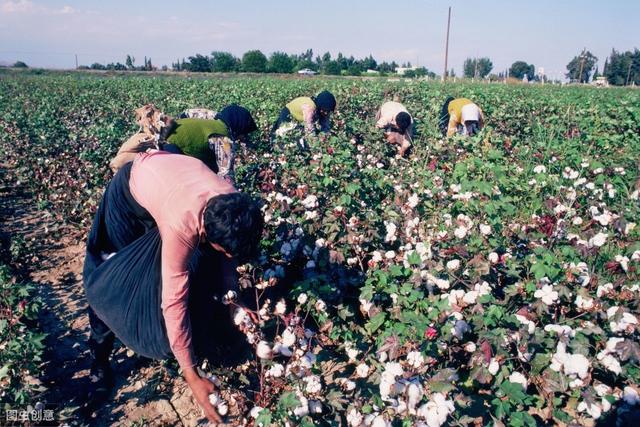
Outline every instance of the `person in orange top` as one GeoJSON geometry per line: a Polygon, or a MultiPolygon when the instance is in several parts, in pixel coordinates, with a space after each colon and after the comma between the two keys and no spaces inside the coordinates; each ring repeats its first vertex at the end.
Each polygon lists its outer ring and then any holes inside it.
{"type": "Polygon", "coordinates": [[[89,234],[83,276],[89,308],[91,331],[90,347],[94,360],[90,371],[99,395],[106,395],[112,382],[109,362],[114,336],[138,354],[159,359],[174,355],[194,396],[211,422],[219,422],[220,418],[208,399],[215,387],[211,382],[197,374],[192,328],[198,325],[199,314],[191,309],[193,304],[202,304],[198,297],[188,298],[192,293],[213,285],[221,293],[237,288],[235,265],[256,255],[264,224],[258,202],[247,195],[236,191],[232,184],[217,175],[201,161],[192,157],[155,150],[136,154],[133,162],[125,164],[107,187],[89,234]],[[214,263],[219,266],[213,277],[205,275],[200,282],[192,280],[200,269],[214,263]]]}
{"type": "Polygon", "coordinates": [[[441,110],[439,125],[441,131],[443,135],[449,137],[456,134],[467,136],[472,136],[478,133],[484,127],[484,119],[482,111],[477,105],[467,98],[458,98],[448,97],[445,102],[441,110]]]}

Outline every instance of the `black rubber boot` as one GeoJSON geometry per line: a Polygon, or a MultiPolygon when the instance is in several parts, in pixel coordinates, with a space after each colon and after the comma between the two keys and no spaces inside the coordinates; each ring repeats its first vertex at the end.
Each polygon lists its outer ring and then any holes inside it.
{"type": "Polygon", "coordinates": [[[90,382],[90,388],[88,394],[88,406],[93,407],[105,401],[109,395],[114,384],[113,377],[113,372],[110,365],[109,357],[113,348],[114,338],[112,334],[99,342],[92,337],[89,341],[89,346],[92,358],[92,363],[89,376],[90,382]]]}

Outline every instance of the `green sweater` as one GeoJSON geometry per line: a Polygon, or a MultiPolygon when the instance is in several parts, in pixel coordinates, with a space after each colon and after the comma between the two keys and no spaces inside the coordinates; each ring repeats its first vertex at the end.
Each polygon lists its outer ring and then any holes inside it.
{"type": "Polygon", "coordinates": [[[199,159],[213,169],[215,164],[215,154],[209,147],[208,140],[210,136],[228,136],[228,131],[225,124],[220,120],[212,120],[192,118],[176,120],[177,126],[172,133],[167,139],[168,143],[174,144],[182,150],[184,154],[194,157],[199,159]]]}

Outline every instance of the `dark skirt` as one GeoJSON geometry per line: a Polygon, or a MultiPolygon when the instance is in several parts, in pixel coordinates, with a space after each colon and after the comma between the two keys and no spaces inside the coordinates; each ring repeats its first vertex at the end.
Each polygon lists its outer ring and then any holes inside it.
{"type": "MultiPolygon", "coordinates": [[[[120,341],[139,355],[156,359],[164,359],[172,355],[161,308],[161,254],[162,242],[159,232],[151,215],[133,199],[129,189],[129,179],[131,167],[130,163],[121,168],[107,188],[97,212],[87,242],[87,249],[83,273],[84,286],[90,309],[92,332],[94,336],[112,332],[120,341]],[[104,261],[104,255],[114,253],[112,257],[104,261]]],[[[190,262],[189,309],[192,331],[192,343],[197,354],[205,354],[213,350],[212,331],[219,330],[222,322],[229,326],[228,316],[222,305],[214,301],[214,296],[222,292],[219,264],[221,255],[211,249],[197,248],[190,262]]]]}

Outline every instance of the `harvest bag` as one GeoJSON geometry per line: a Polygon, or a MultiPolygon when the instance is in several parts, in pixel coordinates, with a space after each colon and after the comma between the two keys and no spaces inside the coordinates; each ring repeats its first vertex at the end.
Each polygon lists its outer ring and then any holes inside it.
{"type": "MultiPolygon", "coordinates": [[[[90,306],[101,321],[128,347],[142,356],[161,360],[172,355],[161,308],[161,237],[154,221],[150,214],[133,199],[129,189],[129,178],[132,163],[128,163],[116,175],[108,186],[95,217],[87,243],[87,250],[83,274],[85,292],[90,306]],[[105,261],[102,254],[116,252],[105,261]]],[[[196,250],[191,262],[189,310],[191,319],[193,344],[197,353],[207,331],[215,320],[212,315],[219,310],[214,309],[213,293],[220,287],[212,283],[212,278],[218,278],[217,255],[212,251],[196,250]]]]}

